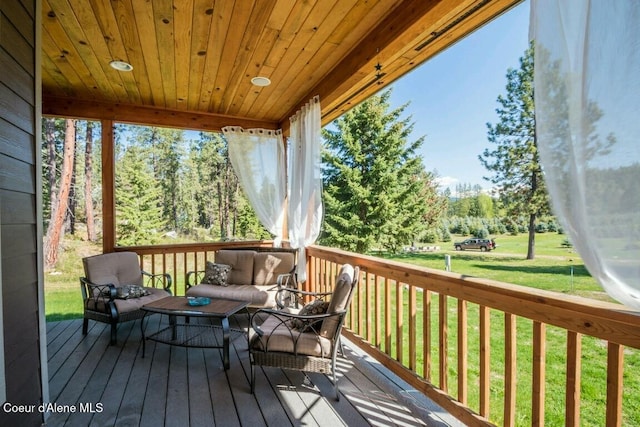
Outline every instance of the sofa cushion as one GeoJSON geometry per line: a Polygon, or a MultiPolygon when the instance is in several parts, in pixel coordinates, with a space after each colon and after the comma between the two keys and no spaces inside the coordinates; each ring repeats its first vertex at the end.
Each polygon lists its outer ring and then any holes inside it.
{"type": "Polygon", "coordinates": [[[199,284],[188,289],[185,296],[197,296],[213,298],[233,299],[234,300],[249,301],[249,307],[265,307],[270,308],[275,307],[275,295],[277,291],[277,286],[270,285],[266,286],[242,285],[235,285],[231,284],[226,287],[204,284],[199,284]]]}
{"type": "Polygon", "coordinates": [[[251,285],[253,277],[255,251],[245,250],[220,250],[216,253],[215,260],[216,263],[230,265],[231,269],[226,282],[231,285],[251,285]]]}
{"type": "Polygon", "coordinates": [[[253,271],[253,284],[259,286],[275,284],[279,275],[289,273],[294,269],[294,254],[289,252],[255,252],[253,271]]]}
{"type": "Polygon", "coordinates": [[[230,265],[224,264],[215,263],[208,261],[206,261],[205,275],[202,282],[212,285],[227,286],[228,284],[228,277],[229,273],[232,269],[230,265]]]}

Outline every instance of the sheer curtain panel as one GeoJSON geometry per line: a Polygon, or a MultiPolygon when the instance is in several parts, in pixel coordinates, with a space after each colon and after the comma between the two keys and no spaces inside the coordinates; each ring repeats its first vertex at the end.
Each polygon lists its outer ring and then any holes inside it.
{"type": "Polygon", "coordinates": [[[224,127],[222,131],[228,143],[229,157],[235,172],[248,199],[255,211],[258,218],[268,231],[275,236],[274,241],[275,246],[280,246],[283,235],[283,224],[284,220],[286,187],[284,149],[282,134],[281,130],[250,129],[246,130],[239,127],[224,127]]]}
{"type": "Polygon", "coordinates": [[[290,242],[292,247],[299,248],[298,265],[298,281],[302,282],[306,281],[306,258],[304,248],[314,243],[319,235],[323,212],[323,208],[321,196],[322,190],[321,157],[321,118],[319,97],[315,97],[291,118],[291,130],[289,156],[289,174],[288,178],[289,194],[288,225],[290,242]]]}
{"type": "Polygon", "coordinates": [[[588,269],[611,297],[635,309],[640,309],[640,143],[640,0],[601,1],[597,0],[531,0],[531,35],[535,42],[535,98],[537,143],[554,210],[588,269]]]}

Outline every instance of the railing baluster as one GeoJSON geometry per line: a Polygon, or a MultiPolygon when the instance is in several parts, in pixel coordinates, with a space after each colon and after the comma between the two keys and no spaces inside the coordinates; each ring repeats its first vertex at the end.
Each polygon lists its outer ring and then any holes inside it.
{"type": "Polygon", "coordinates": [[[468,391],[468,363],[467,359],[468,349],[468,330],[467,326],[468,322],[467,309],[467,301],[460,299],[458,301],[458,341],[458,399],[462,404],[467,405],[468,391]]]}
{"type": "Polygon", "coordinates": [[[448,392],[448,359],[447,361],[448,349],[448,300],[447,296],[441,293],[439,296],[439,337],[440,341],[439,352],[439,371],[440,387],[444,392],[448,392]]]}
{"type": "Polygon", "coordinates": [[[365,337],[368,342],[372,342],[372,326],[371,303],[371,279],[376,279],[370,274],[366,272],[364,273],[365,285],[365,297],[366,329],[365,337]]]}
{"type": "Polygon", "coordinates": [[[392,335],[391,326],[392,322],[391,311],[391,299],[392,293],[390,279],[387,277],[385,277],[385,317],[385,353],[391,357],[391,349],[392,335]]]}
{"type": "Polygon", "coordinates": [[[480,306],[479,310],[480,318],[480,329],[479,333],[480,337],[480,385],[479,389],[480,393],[480,404],[479,411],[480,415],[487,417],[489,416],[490,406],[490,379],[491,375],[490,368],[490,311],[488,307],[484,306],[480,306]]]}
{"type": "MultiPolygon", "coordinates": [[[[356,290],[356,295],[358,298],[357,302],[358,324],[358,328],[357,330],[359,335],[363,336],[364,326],[364,306],[362,299],[363,288],[360,285],[356,290]]],[[[365,285],[365,292],[366,290],[366,283],[365,285]]]]}
{"type": "Polygon", "coordinates": [[[622,402],[624,359],[624,346],[610,342],[608,344],[607,367],[607,394],[606,417],[606,427],[619,427],[622,422],[622,402]]]}
{"type": "Polygon", "coordinates": [[[321,268],[321,282],[314,286],[316,286],[316,292],[323,292],[326,288],[327,279],[328,271],[328,261],[322,259],[320,260],[321,268]]]}
{"type": "Polygon", "coordinates": [[[546,355],[546,324],[539,322],[533,322],[533,368],[532,377],[532,427],[544,427],[545,397],[545,377],[546,355]]]}
{"type": "Polygon", "coordinates": [[[415,372],[416,370],[416,318],[417,314],[416,303],[416,288],[410,285],[409,290],[409,369],[415,372]]]}
{"type": "Polygon", "coordinates": [[[167,254],[163,252],[162,255],[162,272],[168,271],[167,270],[167,265],[166,260],[167,254]]]}
{"type": "Polygon", "coordinates": [[[580,394],[581,372],[581,334],[571,331],[567,331],[567,356],[566,379],[566,421],[565,426],[570,427],[580,425],[580,394]]]}
{"type": "MultiPolygon", "coordinates": [[[[177,265],[177,252],[173,252],[173,256],[172,275],[172,277],[174,280],[172,292],[175,294],[173,295],[178,295],[177,291],[178,287],[177,265]]],[[[184,291],[186,292],[186,282],[183,286],[184,291]]]]}
{"type": "Polygon", "coordinates": [[[423,359],[424,369],[423,376],[427,381],[431,382],[431,360],[432,362],[431,353],[431,331],[432,323],[431,319],[432,315],[431,292],[432,291],[424,290],[423,295],[423,343],[424,350],[423,351],[423,359]]]}
{"type": "Polygon", "coordinates": [[[381,327],[381,320],[382,314],[381,309],[380,280],[381,278],[377,275],[374,276],[375,284],[375,290],[374,294],[375,302],[375,310],[374,314],[375,318],[375,340],[373,344],[376,348],[381,349],[382,338],[381,327]]]}
{"type": "Polygon", "coordinates": [[[396,280],[396,302],[395,300],[396,309],[396,360],[403,363],[403,329],[404,323],[403,300],[403,287],[402,283],[398,280],[396,280]]]}
{"type": "Polygon", "coordinates": [[[503,424],[506,426],[515,426],[516,394],[516,351],[517,347],[516,328],[516,319],[514,315],[509,313],[505,313],[505,381],[504,404],[504,419],[503,424]]]}

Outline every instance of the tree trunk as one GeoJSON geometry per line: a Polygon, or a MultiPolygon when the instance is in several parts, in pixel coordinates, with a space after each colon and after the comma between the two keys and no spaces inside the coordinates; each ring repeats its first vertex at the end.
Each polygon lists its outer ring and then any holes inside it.
{"type": "MultiPolygon", "coordinates": [[[[527,260],[533,260],[535,256],[535,237],[536,229],[535,231],[536,221],[536,212],[529,214],[529,233],[527,255],[527,260]]],[[[531,190],[531,194],[530,201],[534,199],[537,192],[538,186],[538,174],[534,171],[531,176],[531,180],[530,184],[531,190]]]]}
{"type": "Polygon", "coordinates": [[[533,260],[535,256],[535,237],[536,229],[535,231],[536,219],[536,214],[532,213],[529,217],[529,236],[528,241],[527,258],[525,259],[533,260]]]}
{"type": "Polygon", "coordinates": [[[92,130],[93,126],[92,122],[88,121],[86,131],[85,154],[85,165],[84,170],[85,178],[84,189],[85,211],[86,218],[87,238],[90,241],[95,241],[96,237],[93,206],[92,191],[92,178],[93,172],[92,165],[93,135],[92,130]]]}
{"type": "Polygon", "coordinates": [[[47,161],[48,167],[48,171],[47,178],[50,191],[49,193],[50,197],[49,201],[50,211],[50,218],[53,217],[54,208],[57,201],[56,170],[57,166],[55,140],[55,119],[51,118],[46,118],[44,124],[45,138],[47,147],[48,157],[47,161]]]}
{"type": "MultiPolygon", "coordinates": [[[[70,186],[68,207],[67,211],[68,231],[71,235],[75,235],[75,229],[76,209],[77,205],[76,184],[77,175],[76,171],[77,167],[77,154],[75,148],[77,141],[75,141],[74,144],[72,167],[71,185],[70,186]]],[[[78,123],[74,122],[74,141],[77,134],[77,124],[78,123]]]]}
{"type": "Polygon", "coordinates": [[[224,215],[224,208],[225,198],[224,193],[223,184],[219,179],[216,185],[217,189],[218,201],[218,219],[220,235],[220,240],[225,240],[227,236],[226,233],[226,219],[224,215]]]}
{"type": "Polygon", "coordinates": [[[50,268],[54,267],[58,259],[58,248],[68,206],[71,183],[73,172],[73,158],[75,150],[75,120],[66,119],[65,138],[64,145],[62,171],[58,197],[53,203],[55,207],[52,212],[52,218],[49,224],[46,235],[44,245],[44,255],[46,267],[50,268]]]}
{"type": "Polygon", "coordinates": [[[232,235],[230,231],[231,227],[230,226],[229,210],[230,204],[230,192],[231,188],[230,177],[230,166],[227,160],[225,167],[223,187],[223,191],[224,199],[223,197],[222,215],[224,219],[224,235],[225,239],[229,239],[232,235]]]}
{"type": "Polygon", "coordinates": [[[232,220],[231,221],[231,235],[236,237],[237,233],[238,207],[237,205],[238,195],[238,184],[237,180],[233,179],[233,188],[231,194],[232,195],[231,200],[231,207],[230,212],[232,220]]]}

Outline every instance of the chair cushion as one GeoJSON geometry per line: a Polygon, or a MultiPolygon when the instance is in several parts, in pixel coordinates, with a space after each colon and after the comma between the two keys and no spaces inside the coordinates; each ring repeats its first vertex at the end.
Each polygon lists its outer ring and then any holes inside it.
{"type": "Polygon", "coordinates": [[[284,252],[256,252],[254,259],[253,284],[259,286],[276,284],[279,275],[289,273],[294,269],[294,253],[284,252]]]}
{"type": "MultiPolygon", "coordinates": [[[[336,283],[329,305],[327,309],[327,313],[334,313],[338,311],[345,310],[350,302],[353,289],[357,283],[354,280],[355,271],[353,265],[345,264],[341,269],[337,278],[336,283]]],[[[321,335],[331,338],[334,334],[338,325],[339,320],[335,317],[331,317],[324,320],[321,329],[321,335]]]]}
{"type": "Polygon", "coordinates": [[[227,286],[229,282],[227,282],[229,273],[232,269],[230,265],[224,264],[220,264],[207,261],[206,263],[205,274],[202,282],[212,285],[227,286]]]}
{"type": "Polygon", "coordinates": [[[255,251],[245,250],[220,250],[216,253],[215,260],[216,263],[230,265],[232,269],[229,273],[227,280],[227,283],[231,285],[252,285],[255,251]]]}
{"type": "MultiPolygon", "coordinates": [[[[144,287],[144,290],[148,292],[148,295],[136,298],[116,299],[114,301],[117,310],[119,314],[131,312],[140,309],[143,305],[171,295],[163,289],[159,289],[150,287],[144,287]]],[[[106,303],[107,299],[100,298],[96,299],[90,298],[86,302],[86,308],[90,310],[108,313],[106,303]]]]}
{"type": "Polygon", "coordinates": [[[332,349],[331,340],[325,337],[317,335],[312,332],[303,332],[290,328],[290,321],[284,323],[278,318],[270,315],[260,327],[265,334],[261,337],[252,329],[250,329],[250,344],[251,350],[258,351],[264,351],[292,353],[311,356],[330,358],[332,349]]]}
{"type": "Polygon", "coordinates": [[[98,284],[112,284],[117,287],[121,285],[135,285],[142,286],[143,280],[138,255],[134,252],[114,252],[83,258],[83,264],[86,278],[93,283],[98,284]]]}

